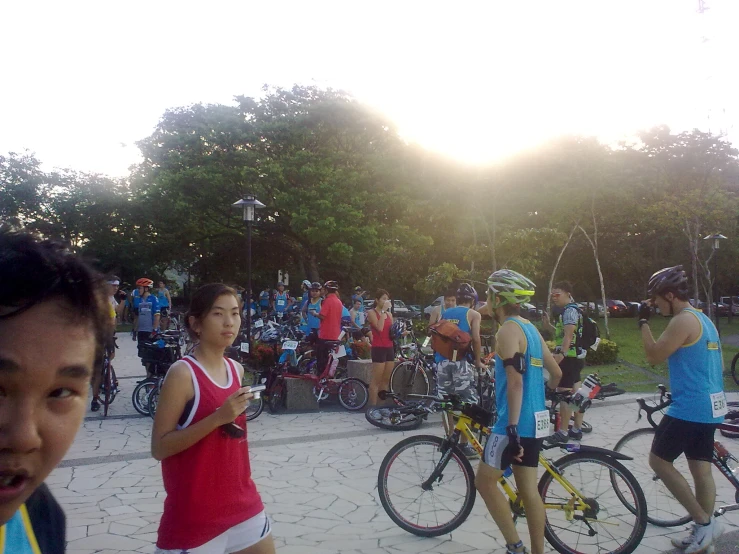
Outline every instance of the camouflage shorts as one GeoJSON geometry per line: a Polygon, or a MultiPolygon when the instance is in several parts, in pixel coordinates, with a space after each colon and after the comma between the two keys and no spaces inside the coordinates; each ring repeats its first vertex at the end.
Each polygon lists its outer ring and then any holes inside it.
{"type": "Polygon", "coordinates": [[[435,365],[437,388],[439,394],[457,394],[463,402],[477,403],[478,397],[476,386],[476,374],[474,365],[466,361],[455,361],[445,360],[435,365]]]}

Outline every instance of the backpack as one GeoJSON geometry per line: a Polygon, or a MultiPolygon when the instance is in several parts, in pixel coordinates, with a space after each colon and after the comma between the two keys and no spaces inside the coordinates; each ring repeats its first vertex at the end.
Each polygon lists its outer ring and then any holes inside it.
{"type": "Polygon", "coordinates": [[[429,330],[431,334],[431,346],[434,351],[449,360],[454,361],[462,359],[470,349],[472,340],[470,334],[461,330],[457,325],[450,321],[442,319],[435,324],[430,326],[429,330]]]}
{"type": "Polygon", "coordinates": [[[600,333],[598,325],[593,319],[586,315],[580,307],[576,307],[581,317],[581,325],[575,341],[576,348],[581,349],[586,352],[590,350],[596,351],[600,342],[600,333]]]}

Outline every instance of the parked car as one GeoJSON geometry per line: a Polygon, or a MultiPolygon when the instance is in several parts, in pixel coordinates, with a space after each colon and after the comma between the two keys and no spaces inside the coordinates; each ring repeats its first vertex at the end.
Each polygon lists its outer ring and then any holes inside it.
{"type": "Polygon", "coordinates": [[[543,310],[538,308],[534,305],[530,303],[523,303],[522,306],[523,308],[522,313],[527,319],[532,320],[538,320],[542,318],[543,310]]]}
{"type": "MultiPolygon", "coordinates": [[[[423,315],[426,319],[430,319],[431,314],[436,307],[440,306],[443,302],[444,298],[443,296],[439,296],[430,304],[423,309],[423,315]]],[[[482,301],[478,301],[475,307],[476,310],[478,310],[486,303],[482,301]]],[[[485,317],[490,317],[488,316],[482,316],[485,317]]]]}
{"type": "Polygon", "coordinates": [[[408,307],[412,310],[420,313],[423,312],[423,308],[419,305],[408,305],[408,307]]]}
{"type": "Polygon", "coordinates": [[[421,315],[420,311],[413,310],[408,306],[401,300],[397,300],[393,299],[392,302],[393,306],[392,307],[393,315],[397,317],[412,319],[420,317],[421,315]]]}
{"type": "MultiPolygon", "coordinates": [[[[719,302],[714,304],[715,313],[718,313],[718,316],[725,317],[729,315],[730,306],[726,304],[719,302]]],[[[708,314],[708,306],[706,302],[700,301],[697,307],[705,313],[708,314]]]]}
{"type": "Polygon", "coordinates": [[[375,300],[373,299],[365,299],[364,302],[365,310],[369,310],[373,309],[375,304],[375,300]]]}
{"type": "Polygon", "coordinates": [[[731,306],[732,315],[739,315],[739,296],[724,296],[719,299],[723,303],[731,306]]]}
{"type": "Polygon", "coordinates": [[[639,302],[627,301],[622,302],[625,304],[628,310],[628,315],[632,317],[637,317],[640,305],[640,303],[639,302]]]}
{"type": "Polygon", "coordinates": [[[589,315],[595,315],[597,310],[597,315],[600,317],[604,317],[604,310],[602,304],[599,303],[597,304],[593,302],[582,302],[577,304],[583,311],[589,315]]]}

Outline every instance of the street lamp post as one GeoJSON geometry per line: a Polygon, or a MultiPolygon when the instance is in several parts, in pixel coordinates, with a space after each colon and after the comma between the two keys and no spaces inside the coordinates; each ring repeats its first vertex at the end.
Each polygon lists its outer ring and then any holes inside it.
{"type": "Polygon", "coordinates": [[[251,247],[252,225],[255,218],[255,208],[264,208],[265,206],[251,195],[247,195],[247,197],[236,202],[231,206],[243,208],[243,220],[247,229],[247,283],[246,306],[247,330],[248,354],[250,358],[252,354],[251,333],[251,306],[252,288],[251,265],[251,247]]]}
{"type": "Polygon", "coordinates": [[[715,310],[715,318],[717,331],[720,336],[720,326],[718,305],[719,301],[718,280],[718,266],[717,262],[718,258],[718,252],[720,245],[720,240],[728,238],[719,233],[705,237],[704,240],[713,240],[712,244],[714,261],[714,283],[713,290],[714,302],[713,306],[715,310]]]}

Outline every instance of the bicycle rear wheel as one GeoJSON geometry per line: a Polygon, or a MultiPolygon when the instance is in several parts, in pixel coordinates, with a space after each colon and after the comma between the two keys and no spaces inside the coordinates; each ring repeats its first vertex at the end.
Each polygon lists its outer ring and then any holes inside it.
{"type": "Polygon", "coordinates": [[[394,431],[399,431],[414,430],[419,428],[423,422],[423,415],[418,413],[417,407],[411,405],[409,406],[387,407],[371,407],[366,411],[365,416],[368,422],[379,428],[394,431]]]}
{"type": "Polygon", "coordinates": [[[132,403],[134,408],[139,414],[147,416],[150,415],[148,409],[148,398],[150,393],[156,386],[157,378],[148,378],[139,382],[135,388],[132,395],[132,403]]]}
{"type": "Polygon", "coordinates": [[[403,440],[390,449],[380,467],[378,479],[378,492],[383,507],[391,519],[401,528],[415,535],[426,537],[432,537],[449,533],[461,525],[469,515],[475,503],[474,471],[465,456],[454,446],[439,437],[428,435],[418,435],[403,440]],[[444,464],[438,478],[427,486],[421,487],[440,463],[444,464]]]}
{"type": "Polygon", "coordinates": [[[560,474],[580,495],[576,498],[548,472],[541,477],[538,487],[546,508],[545,538],[561,554],[588,554],[592,552],[602,552],[628,554],[635,551],[644,535],[647,522],[647,506],[639,482],[622,464],[605,454],[597,452],[578,452],[563,457],[552,464],[560,474]],[[628,494],[628,500],[633,509],[626,506],[616,491],[614,480],[624,497],[628,494]],[[578,501],[584,501],[588,507],[584,510],[577,507],[578,501]]]}
{"type": "Polygon", "coordinates": [[[269,395],[268,406],[271,413],[276,414],[284,411],[286,404],[286,385],[284,376],[280,375],[276,377],[275,381],[270,390],[269,395]]]}
{"type": "MultiPolygon", "coordinates": [[[[654,428],[643,428],[629,432],[620,439],[614,447],[615,451],[633,457],[631,461],[626,460],[621,462],[631,470],[641,484],[647,504],[647,516],[648,522],[661,527],[672,527],[686,524],[692,519],[686,511],[649,466],[648,457],[656,431],[654,428]]],[[[674,461],[674,466],[681,474],[686,475],[690,474],[686,457],[682,455],[674,461]]],[[[616,487],[616,492],[629,509],[633,509],[633,505],[629,503],[627,495],[622,496],[622,491],[616,487]]]]}
{"type": "Polygon", "coordinates": [[[148,397],[148,410],[149,414],[152,419],[155,417],[156,409],[157,409],[160,392],[160,386],[156,385],[151,391],[148,397]]]}
{"type": "Polygon", "coordinates": [[[411,361],[398,363],[392,370],[389,383],[390,391],[398,395],[402,399],[406,399],[408,394],[415,394],[428,395],[430,388],[428,377],[421,364],[411,361]]]}
{"type": "Polygon", "coordinates": [[[262,412],[264,408],[264,399],[260,394],[260,398],[256,400],[252,399],[250,400],[246,410],[246,416],[247,422],[256,419],[262,412]]]}
{"type": "Polygon", "coordinates": [[[368,401],[368,391],[367,386],[364,382],[357,378],[346,378],[340,384],[338,390],[338,399],[340,404],[346,409],[352,411],[362,410],[368,401]]]}

